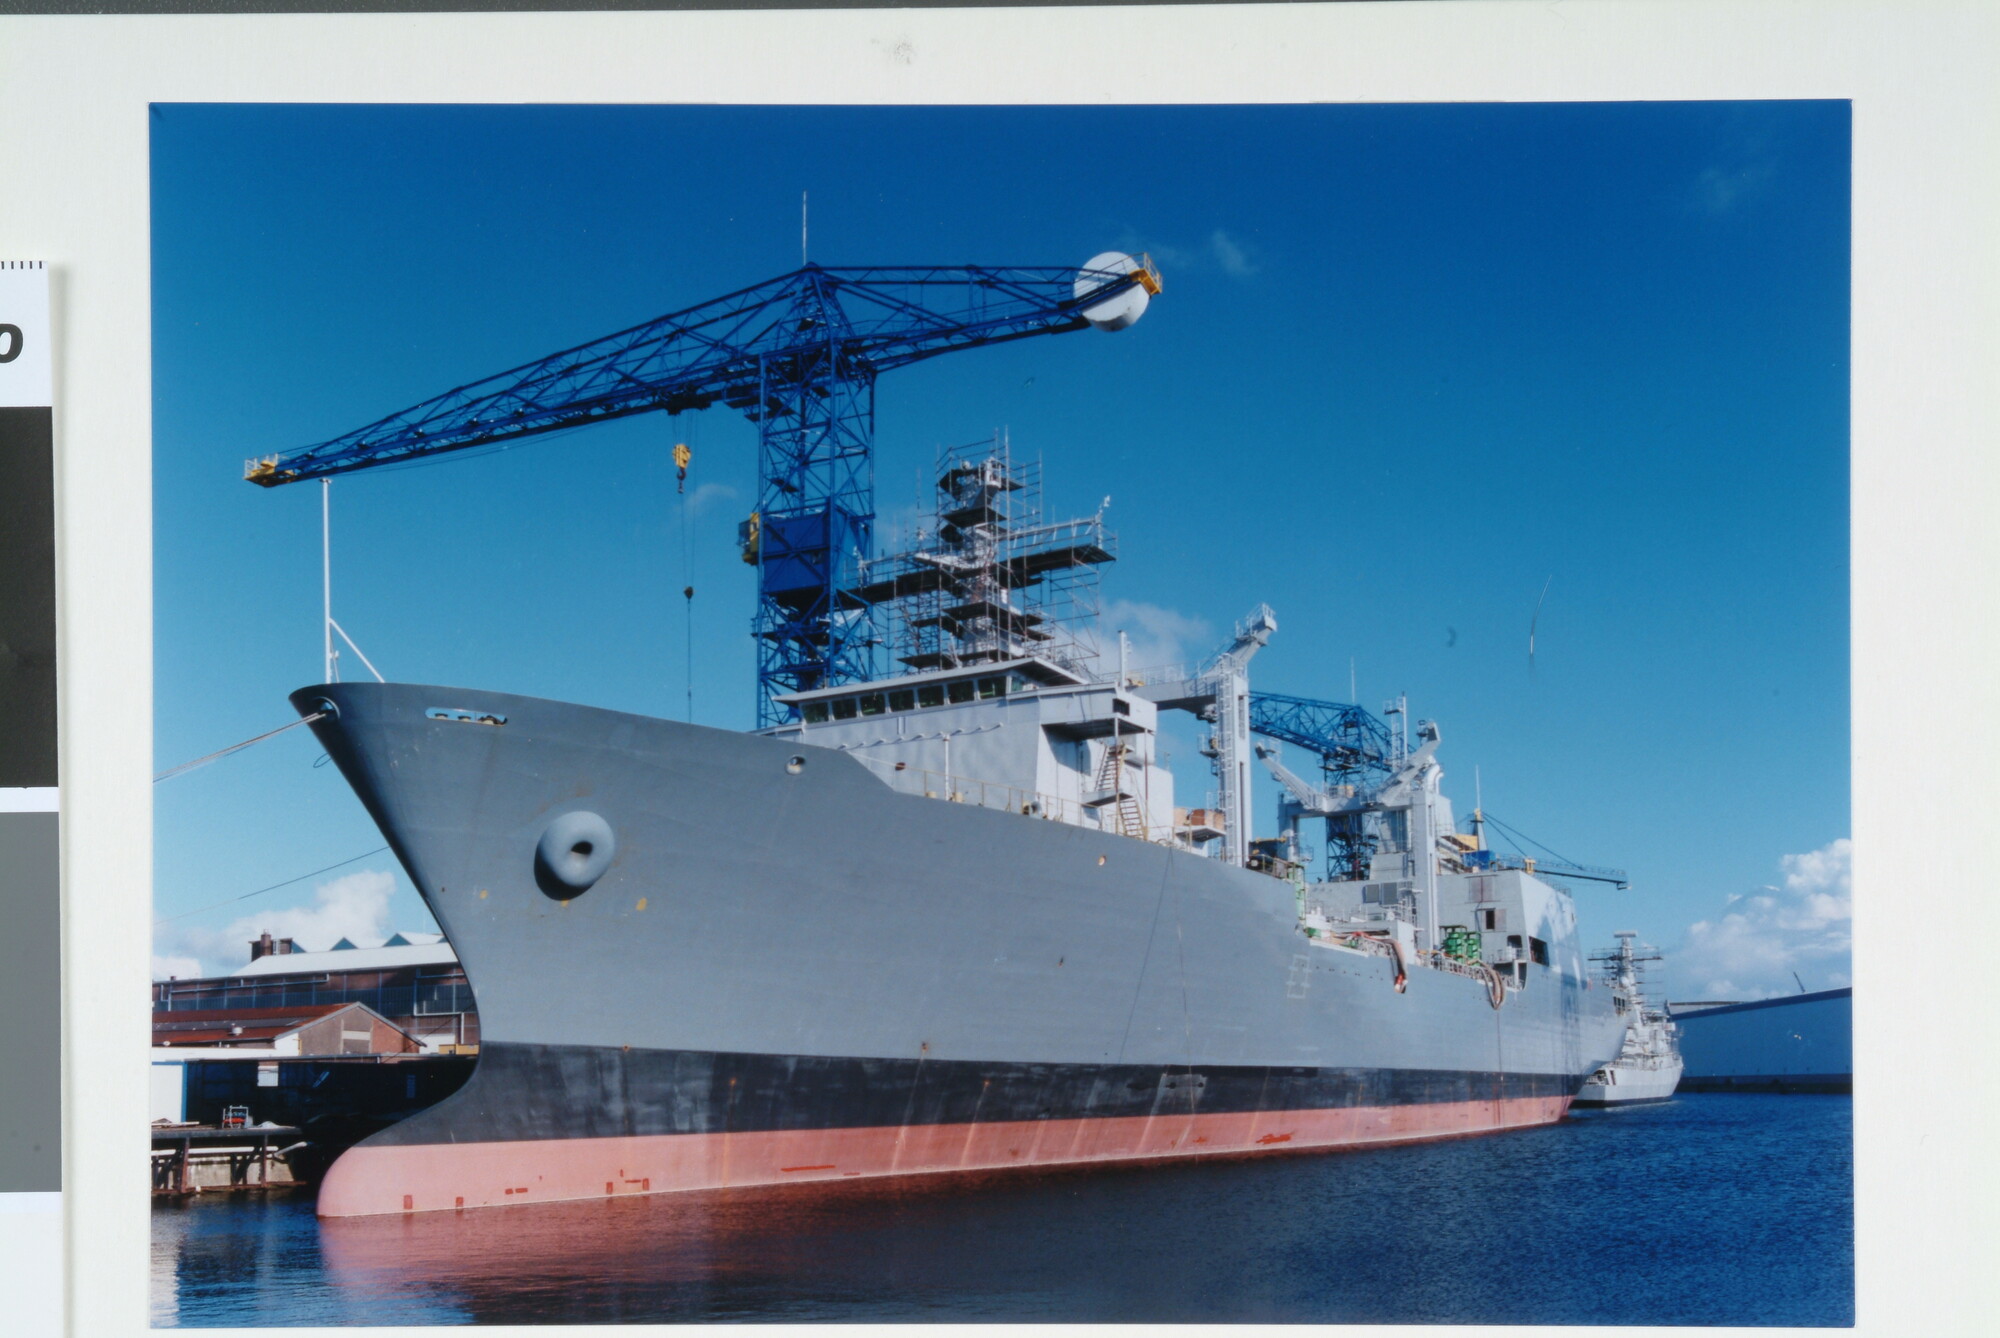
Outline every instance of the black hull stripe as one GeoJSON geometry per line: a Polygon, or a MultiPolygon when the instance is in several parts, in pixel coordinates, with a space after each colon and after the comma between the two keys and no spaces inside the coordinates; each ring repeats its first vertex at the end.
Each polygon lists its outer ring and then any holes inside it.
{"type": "Polygon", "coordinates": [[[1722,1077],[1710,1076],[1684,1076],[1678,1090],[1684,1092],[1773,1092],[1818,1094],[1852,1093],[1852,1074],[1822,1074],[1818,1075],[1746,1075],[1722,1077]]]}
{"type": "Polygon", "coordinates": [[[453,1097],[367,1140],[374,1145],[394,1145],[864,1128],[1065,1119],[1399,1106],[1574,1096],[1586,1075],[1198,1065],[1192,1069],[1134,1065],[1083,1065],[766,1055],[492,1043],[483,1047],[471,1080],[453,1097]]]}

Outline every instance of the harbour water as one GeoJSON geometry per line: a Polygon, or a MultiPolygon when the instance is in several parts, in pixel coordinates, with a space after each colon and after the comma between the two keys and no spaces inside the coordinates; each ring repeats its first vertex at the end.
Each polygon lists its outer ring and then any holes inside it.
{"type": "Polygon", "coordinates": [[[1434,1144],[1201,1164],[740,1190],[469,1212],[319,1221],[308,1193],[166,1201],[154,1210],[153,1322],[160,1327],[741,1321],[1122,1322],[1376,1322],[1828,1326],[1853,1324],[1852,1106],[1848,1097],[1694,1094],[1658,1105],[1575,1116],[1556,1126],[1434,1144]]]}

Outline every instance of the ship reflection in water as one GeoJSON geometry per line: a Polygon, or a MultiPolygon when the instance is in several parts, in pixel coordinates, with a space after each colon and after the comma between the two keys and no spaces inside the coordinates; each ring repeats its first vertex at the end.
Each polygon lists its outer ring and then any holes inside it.
{"type": "Polygon", "coordinates": [[[1714,1094],[1503,1135],[1400,1148],[1154,1168],[756,1189],[395,1217],[316,1220],[308,1198],[198,1202],[154,1213],[154,1323],[202,1326],[707,1321],[1246,1321],[1844,1325],[1853,1323],[1851,1105],[1846,1097],[1714,1094]]]}

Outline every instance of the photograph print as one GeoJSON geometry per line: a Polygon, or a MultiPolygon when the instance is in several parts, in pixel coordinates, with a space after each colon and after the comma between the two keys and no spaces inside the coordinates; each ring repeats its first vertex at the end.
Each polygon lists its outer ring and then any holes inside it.
{"type": "Polygon", "coordinates": [[[152,1319],[162,1326],[813,1321],[1852,1325],[1848,605],[1850,109],[1845,101],[1231,106],[735,106],[156,104],[151,110],[155,676],[152,1319]]]}

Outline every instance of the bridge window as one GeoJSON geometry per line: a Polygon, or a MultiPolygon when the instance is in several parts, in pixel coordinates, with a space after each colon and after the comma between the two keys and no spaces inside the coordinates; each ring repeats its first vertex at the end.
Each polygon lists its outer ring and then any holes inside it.
{"type": "Polygon", "coordinates": [[[973,680],[957,680],[948,684],[948,694],[950,702],[957,704],[969,702],[974,699],[975,687],[973,680]]]}
{"type": "Polygon", "coordinates": [[[837,720],[850,720],[856,717],[857,712],[856,701],[852,698],[844,698],[831,701],[832,715],[837,720]]]}
{"type": "Polygon", "coordinates": [[[1006,691],[1005,679],[997,677],[991,677],[978,680],[978,694],[981,699],[994,699],[1004,696],[1006,691]]]}
{"type": "Polygon", "coordinates": [[[892,712],[900,712],[912,710],[915,706],[915,694],[913,690],[904,689],[892,691],[888,694],[889,708],[892,712]]]}
{"type": "Polygon", "coordinates": [[[944,688],[942,684],[932,683],[919,686],[917,690],[918,707],[923,708],[935,707],[942,705],[945,699],[944,688]]]}
{"type": "Polygon", "coordinates": [[[829,716],[829,708],[825,702],[811,702],[804,705],[802,715],[806,724],[818,724],[826,722],[829,716]]]}
{"type": "Polygon", "coordinates": [[[861,716],[873,716],[883,714],[886,709],[886,702],[884,697],[881,693],[863,694],[859,699],[859,708],[861,716]]]}

